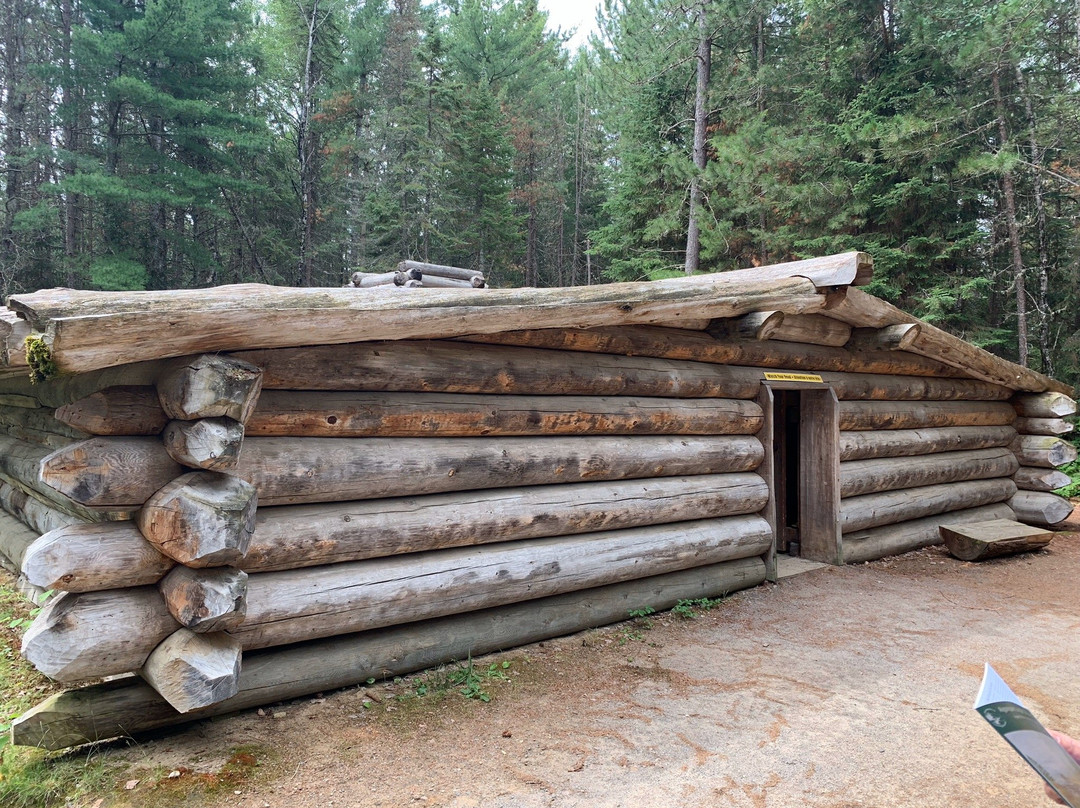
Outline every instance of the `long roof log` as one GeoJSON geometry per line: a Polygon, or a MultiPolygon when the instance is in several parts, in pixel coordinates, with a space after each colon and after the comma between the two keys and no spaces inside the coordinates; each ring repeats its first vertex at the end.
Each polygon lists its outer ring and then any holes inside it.
{"type": "Polygon", "coordinates": [[[826,301],[821,289],[868,281],[873,263],[862,252],[703,276],[569,288],[486,290],[432,290],[421,297],[394,289],[298,289],[249,284],[192,290],[129,292],[97,292],[57,289],[10,297],[7,304],[41,334],[59,373],[78,373],[138,361],[241,348],[276,347],[391,339],[452,337],[477,332],[491,333],[515,328],[588,327],[627,324],[673,323],[683,319],[724,318],[767,309],[795,314],[821,311],[826,301]]]}

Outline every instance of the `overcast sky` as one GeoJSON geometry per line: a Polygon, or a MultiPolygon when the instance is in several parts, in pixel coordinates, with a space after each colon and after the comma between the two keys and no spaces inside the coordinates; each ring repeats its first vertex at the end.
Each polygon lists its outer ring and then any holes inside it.
{"type": "Polygon", "coordinates": [[[585,44],[589,33],[595,29],[596,8],[599,4],[599,0],[538,0],[539,7],[548,12],[549,16],[548,24],[550,29],[561,28],[566,32],[576,28],[575,36],[566,44],[571,53],[575,51],[579,45],[585,44]]]}

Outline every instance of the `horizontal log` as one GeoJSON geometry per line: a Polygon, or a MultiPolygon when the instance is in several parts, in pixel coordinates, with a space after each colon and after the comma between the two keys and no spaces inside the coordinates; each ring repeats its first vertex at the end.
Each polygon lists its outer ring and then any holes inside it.
{"type": "Polygon", "coordinates": [[[1051,493],[1021,490],[1009,500],[1009,505],[1015,512],[1017,520],[1027,524],[1052,528],[1064,522],[1070,515],[1073,509],[1073,505],[1069,500],[1051,493]]]}
{"type": "Polygon", "coordinates": [[[175,562],[161,553],[145,539],[133,523],[128,521],[91,524],[74,524],[52,530],[40,536],[29,547],[22,562],[22,572],[31,583],[44,589],[74,592],[83,592],[154,584],[173,567],[175,562]]]}
{"type": "Polygon", "coordinates": [[[850,497],[841,501],[840,522],[843,534],[949,512],[1002,502],[1013,496],[1018,488],[1011,479],[998,478],[986,480],[936,485],[850,497]]]}
{"type": "Polygon", "coordinates": [[[478,270],[414,261],[403,261],[398,264],[398,271],[419,273],[420,280],[429,275],[467,281],[471,281],[475,278],[484,279],[484,273],[478,270]]]}
{"type": "Polygon", "coordinates": [[[840,433],[839,453],[841,461],[891,457],[909,457],[947,452],[1010,446],[1016,435],[1015,430],[1009,426],[990,427],[961,427],[930,429],[903,429],[876,431],[844,431],[840,433]]]}
{"type": "Polygon", "coordinates": [[[38,534],[19,520],[4,511],[0,511],[0,564],[17,575],[27,550],[35,540],[38,534]]]}
{"type": "Polygon", "coordinates": [[[159,582],[159,590],[171,614],[186,629],[202,634],[231,630],[243,622],[246,612],[247,574],[242,571],[228,567],[205,569],[194,569],[184,566],[177,566],[159,582]]]}
{"type": "Polygon", "coordinates": [[[390,677],[445,663],[550,638],[625,619],[632,610],[648,607],[664,610],[683,600],[722,596],[764,582],[765,568],[760,558],[749,558],[636,580],[403,626],[246,653],[240,674],[238,694],[230,700],[187,714],[179,714],[137,676],[55,694],[13,721],[12,739],[15,744],[56,749],[122,736],[126,737],[184,722],[343,687],[374,678],[390,677]]]}
{"type": "Polygon", "coordinates": [[[1070,484],[1071,478],[1066,474],[1056,469],[1032,467],[1020,467],[1013,477],[1014,481],[1019,489],[1035,491],[1054,491],[1070,484]]]}
{"type": "Polygon", "coordinates": [[[467,438],[250,438],[234,473],[256,485],[262,506],[367,499],[520,486],[750,471],[759,465],[764,453],[760,442],[753,436],[695,437],[637,436],[633,437],[467,438]]]}
{"type": "Polygon", "coordinates": [[[162,642],[149,656],[140,673],[143,679],[169,703],[177,712],[184,713],[224,701],[237,695],[241,665],[241,648],[238,641],[226,634],[197,634],[185,629],[180,629],[162,642]]]}
{"type": "Polygon", "coordinates": [[[247,436],[367,437],[480,436],[577,435],[639,435],[662,434],[707,435],[757,433],[763,422],[762,410],[754,401],[726,399],[607,398],[564,396],[487,396],[427,393],[356,393],[267,391],[262,396],[258,407],[247,425],[247,436]]]}
{"type": "Polygon", "coordinates": [[[1077,450],[1072,444],[1058,438],[1050,436],[1026,435],[1019,435],[1010,445],[1021,465],[1049,468],[1059,468],[1073,462],[1077,459],[1077,450]]]}
{"type": "Polygon", "coordinates": [[[610,354],[620,354],[775,369],[847,372],[942,378],[962,377],[961,372],[951,366],[915,354],[896,352],[863,352],[822,346],[774,341],[738,340],[727,337],[720,338],[686,329],[624,326],[616,327],[519,330],[485,335],[475,334],[459,338],[464,342],[610,354]]]}
{"type": "MultiPolygon", "coordinates": [[[[752,436],[636,436],[626,437],[474,438],[248,438],[234,474],[256,486],[261,505],[341,501],[515,486],[747,471],[755,469],[764,455],[760,442],[752,436]]],[[[102,437],[86,450],[55,453],[42,461],[42,478],[73,496],[87,496],[89,504],[140,505],[181,472],[157,439],[102,437]],[[106,478],[101,458],[124,456],[125,463],[106,478]],[[96,442],[119,444],[115,447],[97,446],[96,442]]]]}
{"type": "Polygon", "coordinates": [[[952,556],[965,561],[982,560],[1036,550],[1046,546],[1052,540],[1054,533],[1048,530],[1027,526],[1008,520],[992,520],[966,525],[941,525],[939,531],[946,546],[952,556]]]}
{"type": "Polygon", "coordinates": [[[951,365],[976,378],[1016,390],[1032,392],[1056,391],[1069,394],[1072,388],[1036,372],[1008,361],[932,325],[918,320],[885,301],[874,297],[858,289],[848,288],[842,294],[831,297],[825,314],[857,327],[872,327],[877,328],[908,323],[919,323],[920,329],[907,350],[951,365]]]}
{"type": "Polygon", "coordinates": [[[7,427],[17,427],[38,432],[48,433],[59,439],[64,439],[68,442],[88,438],[88,433],[76,429],[56,418],[52,410],[48,408],[36,407],[32,408],[7,406],[0,405],[0,425],[7,427]]]}
{"type": "Polygon", "coordinates": [[[136,523],[143,536],[163,554],[187,566],[199,568],[231,564],[240,560],[246,552],[253,532],[257,498],[254,487],[245,480],[222,473],[202,471],[188,473],[175,479],[150,496],[136,515],[136,523]]]}
{"type": "Polygon", "coordinates": [[[383,342],[239,352],[233,355],[264,369],[264,389],[295,390],[382,391],[486,394],[607,396],[652,396],[690,398],[752,398],[760,385],[762,375],[750,369],[723,367],[704,363],[629,356],[581,354],[569,357],[563,352],[500,346],[483,346],[441,341],[405,341],[396,343],[383,342]]]}
{"type": "Polygon", "coordinates": [[[1019,433],[1024,434],[1058,436],[1072,433],[1075,428],[1075,424],[1060,418],[1038,418],[1018,417],[1014,422],[1014,426],[1019,433]]]}
{"type": "Polygon", "coordinates": [[[75,430],[94,435],[157,435],[163,431],[169,420],[160,404],[154,387],[125,385],[106,388],[55,410],[55,418],[75,430]]]}
{"type": "Polygon", "coordinates": [[[734,337],[746,340],[763,340],[770,339],[785,317],[784,313],[780,311],[760,311],[747,314],[741,317],[728,320],[718,320],[710,322],[707,328],[709,334],[719,339],[734,337]]]}
{"type": "Polygon", "coordinates": [[[417,621],[685,569],[763,554],[773,539],[767,523],[758,516],[747,515],[590,534],[586,536],[523,540],[506,544],[444,550],[421,555],[345,563],[302,570],[254,574],[249,577],[247,617],[233,632],[247,650],[417,621]]]}
{"type": "Polygon", "coordinates": [[[350,282],[354,287],[361,288],[367,288],[392,285],[395,286],[403,286],[406,281],[410,279],[402,272],[393,271],[384,273],[354,272],[350,277],[350,282]]]}
{"type": "Polygon", "coordinates": [[[846,344],[847,349],[855,351],[894,351],[907,350],[914,342],[921,330],[921,325],[917,323],[905,323],[879,328],[851,328],[850,337],[846,344]]]}
{"type": "Polygon", "coordinates": [[[49,602],[34,621],[22,639],[22,655],[41,672],[56,681],[70,682],[119,674],[140,669],[156,645],[181,627],[168,611],[156,587],[144,586],[96,592],[65,593],[49,602]]]}
{"type": "Polygon", "coordinates": [[[25,340],[31,333],[31,326],[27,321],[21,318],[13,311],[2,309],[0,313],[0,366],[8,368],[25,368],[27,365],[25,347],[25,340]]]}
{"type": "Polygon", "coordinates": [[[233,357],[210,355],[181,358],[170,363],[157,378],[156,385],[159,401],[165,413],[174,420],[193,420],[209,418],[229,418],[244,424],[256,406],[262,383],[262,375],[260,369],[233,357]]]}
{"type": "Polygon", "coordinates": [[[1077,403],[1073,398],[1061,392],[1052,391],[1033,395],[1019,395],[1014,398],[1013,402],[1019,416],[1031,418],[1062,418],[1073,415],[1077,412],[1077,403]]]}
{"type": "Polygon", "coordinates": [[[210,470],[227,470],[236,466],[244,436],[244,426],[239,422],[226,417],[188,421],[174,420],[169,423],[162,434],[162,442],[167,452],[176,462],[188,467],[210,470]]]}
{"type": "Polygon", "coordinates": [[[1006,448],[989,449],[944,453],[922,457],[916,462],[903,458],[889,458],[848,461],[840,464],[841,498],[886,491],[970,480],[1012,476],[1018,468],[1015,456],[1006,448]]]}
{"type": "Polygon", "coordinates": [[[78,503],[88,506],[139,506],[153,493],[184,473],[185,469],[168,455],[160,439],[149,437],[95,437],[52,452],[40,460],[39,480],[46,486],[78,503]]]}
{"type": "Polygon", "coordinates": [[[963,524],[998,519],[1015,519],[1015,514],[1007,504],[999,503],[900,523],[844,535],[843,540],[843,559],[846,564],[861,563],[942,543],[939,531],[940,524],[963,524]]]}
{"type": "Polygon", "coordinates": [[[837,320],[819,315],[803,315],[792,314],[784,316],[781,322],[771,335],[771,339],[785,342],[840,347],[847,343],[851,334],[851,327],[837,320]]]}
{"type": "Polygon", "coordinates": [[[554,289],[432,290],[422,296],[397,294],[397,290],[295,289],[248,284],[205,289],[156,292],[95,292],[52,290],[9,297],[8,306],[27,318],[50,350],[49,359],[61,373],[77,373],[131,362],[252,347],[272,347],[410,338],[453,337],[470,332],[493,333],[512,327],[583,327],[629,323],[656,323],[680,318],[729,317],[756,310],[777,309],[793,313],[816,312],[826,303],[818,288],[838,285],[867,274],[868,259],[861,254],[839,256],[690,278],[554,289]]]}
{"type": "Polygon", "coordinates": [[[76,524],[84,524],[83,520],[58,509],[45,500],[21,488],[18,488],[4,480],[0,479],[0,508],[16,518],[39,535],[61,527],[76,524]]]}
{"type": "Polygon", "coordinates": [[[166,363],[159,361],[147,361],[71,375],[62,375],[38,382],[32,382],[28,372],[20,370],[17,376],[0,377],[0,402],[16,406],[24,402],[32,402],[33,406],[47,407],[54,409],[86,397],[99,390],[114,386],[131,385],[137,386],[152,385],[166,363]]]}
{"type": "MultiPolygon", "coordinates": [[[[773,539],[770,528],[760,517],[746,515],[593,534],[583,537],[556,537],[398,557],[252,575],[248,577],[246,619],[231,631],[246,650],[406,623],[741,558],[764,554],[773,539]]],[[[137,587],[103,592],[65,593],[39,615],[24,638],[23,655],[41,672],[62,682],[137,670],[162,639],[180,627],[155,588],[137,587]]]]}
{"type": "Polygon", "coordinates": [[[434,275],[424,275],[421,283],[423,287],[432,288],[468,289],[483,288],[483,285],[478,286],[476,281],[469,281],[447,278],[434,275]]]}
{"type": "Polygon", "coordinates": [[[599,482],[500,489],[336,504],[260,507],[256,513],[255,532],[247,553],[238,565],[249,572],[280,570],[472,545],[612,530],[758,512],[768,501],[768,487],[757,474],[739,473],[663,478],[606,483],[599,482]]]}
{"type": "Polygon", "coordinates": [[[91,508],[77,502],[72,498],[52,487],[40,479],[40,466],[45,459],[54,455],[58,451],[0,434],[0,480],[15,488],[37,496],[59,511],[69,514],[83,521],[112,521],[130,519],[132,514],[129,508],[91,508]]]}
{"type": "MultiPolygon", "coordinates": [[[[465,347],[459,342],[403,342],[239,352],[235,355],[263,368],[265,389],[315,390],[319,389],[558,395],[627,395],[753,398],[765,376],[760,369],[702,362],[577,352],[569,356],[561,351],[507,346],[465,347]]],[[[909,400],[993,400],[1009,398],[1011,390],[977,381],[859,373],[820,372],[823,382],[833,387],[840,399],[909,400]]]]}
{"type": "Polygon", "coordinates": [[[941,427],[984,426],[996,426],[1012,424],[1016,416],[1011,405],[1003,401],[978,402],[974,401],[842,401],[839,406],[840,430],[853,430],[923,429],[941,427]]]}

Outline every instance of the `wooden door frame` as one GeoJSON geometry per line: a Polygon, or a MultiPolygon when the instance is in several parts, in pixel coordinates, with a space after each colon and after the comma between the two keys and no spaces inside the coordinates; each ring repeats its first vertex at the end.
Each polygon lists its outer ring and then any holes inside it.
{"type": "Polygon", "coordinates": [[[781,527],[777,522],[776,485],[772,443],[778,438],[779,426],[774,423],[773,389],[800,390],[799,513],[800,557],[836,565],[843,564],[842,537],[840,526],[839,412],[838,399],[832,386],[814,383],[790,382],[764,382],[757,399],[766,415],[761,437],[766,450],[760,473],[768,483],[770,498],[763,515],[772,527],[774,541],[765,565],[775,573],[775,553],[781,527]]]}

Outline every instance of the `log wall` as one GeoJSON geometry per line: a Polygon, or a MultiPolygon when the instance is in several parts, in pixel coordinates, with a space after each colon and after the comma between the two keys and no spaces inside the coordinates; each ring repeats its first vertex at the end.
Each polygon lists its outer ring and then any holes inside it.
{"type": "Polygon", "coordinates": [[[1011,388],[959,377],[949,367],[901,350],[910,334],[874,335],[820,317],[768,317],[747,337],[751,322],[714,322],[707,333],[649,326],[509,332],[459,339],[385,341],[249,350],[116,367],[13,392],[0,402],[0,505],[20,530],[0,528],[0,545],[32,586],[60,591],[24,637],[23,653],[45,674],[69,683],[141,670],[141,684],[83,689],[31,712],[18,726],[26,742],[60,744],[109,737],[109,727],[149,728],[268,699],[285,698],[413,665],[389,659],[415,640],[420,666],[619,619],[635,608],[672,606],[674,596],[713,596],[758,583],[775,570],[771,411],[763,370],[818,370],[821,380],[803,415],[830,485],[803,475],[803,501],[831,492],[813,511],[814,553],[835,563],[862,561],[932,543],[938,522],[1012,517],[1011,506],[1050,521],[1057,505],[1039,487],[1054,484],[1067,422],[1061,393],[1013,399],[1011,388]],[[340,658],[315,687],[304,669],[338,643],[371,657],[360,668],[340,658]],[[436,649],[443,630],[454,633],[453,642],[436,649]],[[60,736],[40,729],[59,720],[60,736]]]}
{"type": "Polygon", "coordinates": [[[952,522],[1015,517],[1007,504],[1018,491],[1014,476],[1020,466],[1012,447],[1017,438],[1014,407],[1008,402],[995,399],[982,401],[846,401],[840,403],[840,518],[842,557],[845,563],[860,562],[941,542],[936,527],[947,516],[952,522]]]}

